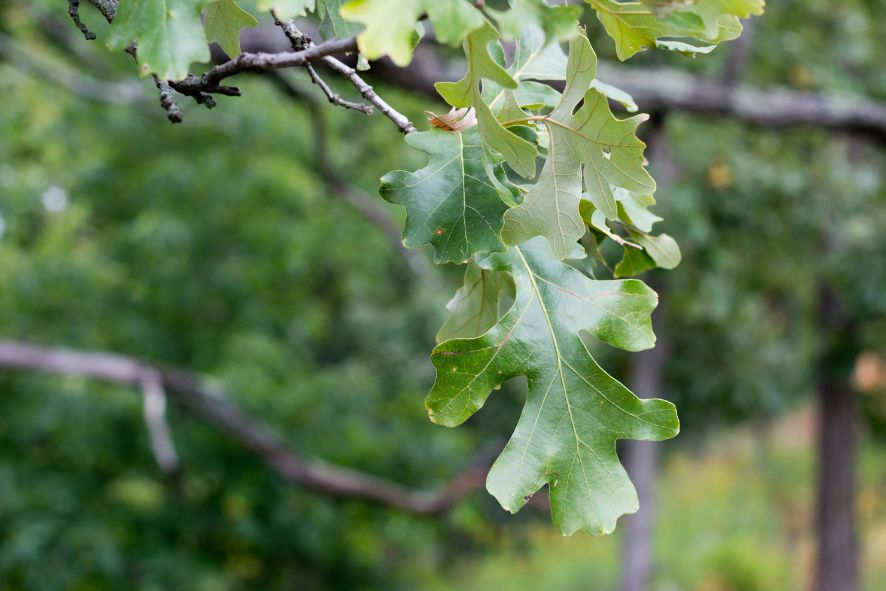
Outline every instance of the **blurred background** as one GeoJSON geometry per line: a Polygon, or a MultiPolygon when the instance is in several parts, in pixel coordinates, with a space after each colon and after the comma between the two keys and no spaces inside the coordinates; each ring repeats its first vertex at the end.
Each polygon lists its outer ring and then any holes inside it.
{"type": "MultiPolygon", "coordinates": [[[[881,591],[886,585],[886,143],[869,130],[751,124],[728,114],[703,115],[655,104],[647,133],[663,228],[682,244],[683,262],[675,271],[646,274],[663,299],[656,313],[657,350],[633,356],[611,351],[601,363],[644,396],[663,396],[677,403],[683,428],[679,438],[658,445],[630,444],[619,450],[641,494],[642,510],[607,537],[559,536],[543,506],[509,516],[474,481],[478,450],[501,448],[521,411],[525,382],[507,383],[467,425],[450,431],[426,420],[422,401],[434,378],[429,353],[462,269],[432,267],[426,252],[404,253],[395,235],[403,212],[376,197],[379,176],[392,169],[421,167],[423,156],[408,149],[389,121],[329,106],[305,73],[237,81],[246,96],[222,100],[213,112],[188,104],[183,126],[168,125],[151,81],[137,78],[129,56],[107,52],[101,45],[106,28],[90,6],[82,11],[100,41],[87,44],[66,17],[64,2],[5,0],[0,7],[0,350],[0,453],[0,590],[190,589],[196,591],[338,589],[762,590],[881,591]],[[296,453],[422,491],[444,490],[460,474],[472,491],[431,515],[295,484],[230,431],[171,399],[166,418],[177,458],[157,455],[143,409],[151,388],[13,367],[10,356],[22,345],[115,353],[191,373],[296,453]]],[[[798,93],[886,103],[886,1],[776,0],[741,40],[696,60],[661,54],[640,55],[627,67],[674,68],[728,88],[792,88],[798,93]]],[[[443,106],[401,80],[385,79],[382,65],[372,82],[415,121],[443,106]]],[[[611,43],[589,19],[591,40],[603,60],[615,61],[611,43]]]]}

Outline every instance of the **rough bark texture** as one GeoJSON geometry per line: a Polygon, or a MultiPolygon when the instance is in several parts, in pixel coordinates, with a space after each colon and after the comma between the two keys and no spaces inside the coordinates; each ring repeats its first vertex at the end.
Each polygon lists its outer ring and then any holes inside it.
{"type": "MultiPolygon", "coordinates": [[[[816,506],[818,549],[816,576],[814,586],[815,591],[855,591],[858,587],[858,545],[855,521],[856,473],[856,453],[858,433],[858,399],[849,381],[848,372],[844,375],[839,369],[845,365],[826,352],[820,362],[817,389],[819,404],[819,464],[816,506]]],[[[825,286],[820,289],[820,322],[822,332],[839,342],[841,333],[847,329],[840,317],[838,300],[832,290],[825,286]]]]}

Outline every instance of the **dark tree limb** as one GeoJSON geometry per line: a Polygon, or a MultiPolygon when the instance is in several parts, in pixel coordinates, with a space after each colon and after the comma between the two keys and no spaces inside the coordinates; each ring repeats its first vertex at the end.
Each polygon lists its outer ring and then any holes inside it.
{"type": "Polygon", "coordinates": [[[410,488],[380,477],[297,454],[290,449],[282,437],[268,426],[249,416],[220,393],[207,388],[197,376],[182,370],[158,368],[129,357],[103,352],[89,352],[41,347],[19,342],[0,340],[0,368],[87,377],[143,389],[146,380],[155,379],[168,398],[185,410],[235,440],[288,482],[327,496],[339,498],[359,498],[417,514],[436,514],[446,511],[476,489],[483,487],[486,473],[493,457],[499,452],[499,445],[484,450],[447,485],[436,491],[428,492],[410,488]]]}
{"type": "Polygon", "coordinates": [[[152,75],[159,92],[161,106],[167,111],[167,116],[170,122],[175,123],[181,123],[183,120],[182,112],[174,97],[174,92],[168,81],[160,79],[157,75],[152,75]]]}
{"type": "Polygon", "coordinates": [[[96,36],[81,20],[79,12],[79,7],[80,3],[79,0],[68,0],[68,12],[71,19],[84,36],[86,40],[95,40],[96,36]]]}

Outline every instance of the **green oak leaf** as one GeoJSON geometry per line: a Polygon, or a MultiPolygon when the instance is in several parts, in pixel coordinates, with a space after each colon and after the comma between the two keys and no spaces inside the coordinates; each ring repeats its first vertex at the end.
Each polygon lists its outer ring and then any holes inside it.
{"type": "Polygon", "coordinates": [[[395,64],[402,67],[410,64],[414,47],[415,23],[424,10],[423,2],[419,0],[408,0],[404,2],[397,0],[352,0],[340,7],[340,15],[346,20],[361,23],[365,27],[357,36],[359,50],[367,59],[372,60],[388,55],[395,64]]]}
{"type": "MultiPolygon", "coordinates": [[[[566,80],[567,57],[558,43],[550,43],[540,27],[530,24],[523,28],[516,42],[513,62],[507,71],[518,84],[517,90],[513,90],[517,104],[524,108],[535,109],[546,107],[555,107],[560,99],[560,93],[549,85],[535,80],[556,81],[566,80]]],[[[621,104],[630,112],[636,112],[638,108],[632,97],[627,92],[594,78],[590,86],[597,89],[608,98],[621,104]]],[[[503,104],[507,90],[494,83],[486,83],[483,90],[484,98],[494,112],[498,112],[503,104]]]]}
{"type": "Polygon", "coordinates": [[[265,11],[269,11],[273,9],[281,19],[286,19],[301,16],[305,16],[307,12],[315,10],[315,0],[258,0],[257,6],[258,10],[265,11]]]}
{"type": "Polygon", "coordinates": [[[630,234],[633,240],[642,246],[645,251],[652,259],[658,267],[665,269],[672,269],[679,265],[681,261],[681,253],[678,245],[674,239],[667,234],[662,234],[655,236],[640,232],[631,231],[630,234]]]}
{"type": "Polygon", "coordinates": [[[681,17],[679,27],[665,19],[658,19],[654,13],[639,2],[618,2],[614,0],[587,0],[594,8],[601,23],[608,34],[615,41],[617,57],[623,61],[648,48],[655,47],[657,38],[672,36],[681,37],[688,34],[685,30],[704,31],[704,22],[698,15],[686,15],[681,17]]]}
{"type": "MultiPolygon", "coordinates": [[[[701,17],[705,26],[704,34],[709,38],[716,38],[722,35],[729,36],[735,27],[737,19],[745,19],[755,15],[763,14],[765,7],[765,0],[700,0],[686,9],[701,17]]],[[[737,26],[739,34],[742,26],[737,26]]]]}
{"type": "Polygon", "coordinates": [[[515,39],[519,37],[525,27],[540,27],[547,39],[553,42],[566,41],[577,33],[577,22],[581,17],[583,10],[581,6],[565,4],[555,6],[551,6],[544,0],[509,0],[509,10],[501,10],[487,9],[496,21],[504,36],[509,39],[515,39]]]}
{"type": "MultiPolygon", "coordinates": [[[[328,40],[334,38],[344,39],[356,36],[363,30],[363,26],[357,23],[350,22],[341,17],[340,10],[347,0],[316,0],[317,14],[320,19],[319,32],[323,39],[328,40]]],[[[358,53],[356,69],[361,71],[368,70],[370,66],[365,56],[358,53]]]]}
{"type": "Polygon", "coordinates": [[[471,260],[467,265],[464,277],[464,284],[446,305],[451,314],[436,336],[437,343],[454,338],[472,338],[480,336],[496,324],[501,316],[501,305],[506,296],[513,300],[514,288],[513,282],[507,273],[483,268],[471,260]]]}
{"type": "Polygon", "coordinates": [[[453,45],[459,45],[469,32],[481,28],[485,23],[485,19],[480,11],[475,8],[472,4],[463,0],[425,0],[424,4],[429,18],[433,24],[437,40],[444,44],[453,45]]]}
{"type": "Polygon", "coordinates": [[[655,261],[643,250],[632,247],[625,247],[623,253],[623,257],[616,265],[613,270],[613,277],[618,278],[633,277],[656,267],[655,261]]]}
{"type": "Polygon", "coordinates": [[[415,172],[393,171],[381,179],[380,195],[388,201],[404,206],[408,210],[403,244],[410,247],[430,243],[436,248],[435,263],[464,262],[476,253],[487,253],[504,249],[500,236],[503,216],[513,198],[499,157],[486,148],[480,138],[477,127],[473,127],[461,132],[450,132],[437,129],[406,135],[407,144],[428,154],[429,158],[427,166],[415,172]]]}
{"type": "Polygon", "coordinates": [[[437,423],[453,427],[465,421],[483,405],[491,390],[507,380],[525,374],[529,390],[517,428],[488,475],[487,488],[506,510],[517,512],[546,482],[549,486],[553,521],[565,535],[583,529],[599,534],[613,531],[618,516],[638,510],[637,495],[616,454],[616,440],[625,438],[659,440],[675,436],[680,429],[674,405],[662,400],[640,400],[597,365],[581,336],[582,331],[614,346],[633,351],[652,347],[654,339],[649,318],[658,297],[639,280],[595,281],[553,257],[544,239],[537,239],[478,261],[482,267],[511,274],[516,287],[514,304],[494,326],[477,338],[447,340],[434,349],[432,359],[438,373],[426,404],[430,418],[437,423]]]}
{"type": "Polygon", "coordinates": [[[362,25],[345,20],[340,13],[342,7],[346,2],[346,0],[317,0],[317,12],[321,19],[319,30],[324,39],[338,38],[343,39],[349,38],[355,36],[363,29],[362,25]]]}
{"type": "Polygon", "coordinates": [[[211,42],[217,42],[224,52],[230,56],[235,56],[241,54],[240,37],[240,29],[257,27],[259,23],[254,17],[244,10],[233,0],[212,0],[206,4],[204,11],[204,25],[207,38],[211,42]]]}
{"type": "Polygon", "coordinates": [[[660,2],[656,0],[644,0],[640,2],[621,2],[614,0],[586,0],[595,10],[599,19],[609,35],[615,42],[618,57],[623,61],[648,48],[656,47],[692,55],[696,53],[708,53],[713,49],[712,45],[702,46],[681,42],[677,38],[691,38],[713,44],[737,38],[743,30],[739,19],[762,13],[765,4],[764,0],[703,0],[684,2],[660,2]]]}
{"type": "Polygon", "coordinates": [[[396,65],[405,66],[410,63],[414,47],[415,25],[421,14],[427,13],[441,42],[455,45],[461,42],[467,33],[483,26],[485,18],[476,8],[463,0],[352,0],[340,7],[340,14],[344,19],[363,24],[365,28],[358,34],[357,39],[361,53],[371,60],[388,55],[396,65]]]}
{"type": "Polygon", "coordinates": [[[541,235],[547,238],[557,258],[566,258],[577,240],[585,233],[585,224],[578,209],[582,194],[582,171],[589,198],[607,218],[616,219],[618,212],[613,186],[636,192],[654,192],[655,184],[645,168],[644,145],[636,136],[636,128],[647,116],[641,115],[625,120],[616,119],[610,110],[606,97],[598,91],[589,87],[595,77],[597,58],[586,37],[581,35],[570,41],[570,52],[567,70],[567,84],[559,104],[549,115],[531,118],[545,124],[549,133],[548,157],[536,183],[529,190],[521,206],[506,212],[502,236],[507,244],[518,244],[534,236],[541,235]],[[576,107],[583,99],[583,106],[573,114],[576,107]]]}
{"type": "Polygon", "coordinates": [[[647,233],[651,231],[654,224],[662,220],[662,218],[650,212],[648,208],[655,205],[656,201],[651,194],[637,194],[618,188],[614,188],[613,193],[618,203],[619,211],[619,218],[626,224],[633,226],[639,231],[647,233]]]}
{"type": "Polygon", "coordinates": [[[489,45],[498,40],[498,32],[486,21],[483,27],[468,34],[465,39],[464,43],[468,72],[459,82],[438,82],[434,86],[447,103],[457,108],[474,107],[477,113],[478,125],[483,141],[503,155],[508,163],[517,173],[526,178],[535,177],[537,150],[533,144],[503,127],[482,97],[481,82],[486,79],[508,89],[517,89],[517,83],[504,68],[489,54],[489,45]]]}
{"type": "Polygon", "coordinates": [[[206,36],[200,16],[205,0],[126,0],[121,2],[111,27],[108,42],[110,49],[124,49],[134,41],[138,44],[137,53],[140,75],[153,73],[163,79],[179,80],[187,77],[191,62],[207,62],[210,56],[206,36]]]}

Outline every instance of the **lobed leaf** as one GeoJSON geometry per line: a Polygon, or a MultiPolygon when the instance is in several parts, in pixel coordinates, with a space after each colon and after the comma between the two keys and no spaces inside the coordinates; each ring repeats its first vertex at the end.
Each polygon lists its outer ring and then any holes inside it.
{"type": "Polygon", "coordinates": [[[133,42],[137,42],[137,57],[141,76],[153,73],[164,79],[180,80],[187,77],[191,62],[207,62],[210,56],[206,38],[200,16],[205,0],[123,0],[120,4],[110,30],[108,45],[111,49],[125,49],[133,42]]]}
{"type": "Polygon", "coordinates": [[[429,155],[427,166],[415,172],[397,171],[389,173],[382,178],[380,192],[384,199],[406,207],[407,219],[404,234],[404,245],[412,247],[429,242],[436,248],[435,263],[464,262],[476,254],[505,250],[500,235],[504,213],[514,198],[501,165],[501,158],[487,149],[481,140],[477,126],[459,132],[451,132],[438,129],[409,134],[405,142],[429,155]]]}
{"type": "Polygon", "coordinates": [[[637,280],[595,281],[554,258],[545,240],[539,238],[478,261],[485,269],[507,272],[514,280],[516,291],[513,306],[493,327],[477,338],[447,340],[435,348],[432,358],[438,376],[425,404],[432,421],[448,426],[457,426],[482,407],[491,390],[507,380],[525,374],[529,387],[525,406],[512,437],[490,471],[486,486],[506,510],[516,512],[545,484],[549,485],[553,520],[563,533],[570,534],[581,528],[598,534],[613,531],[618,516],[638,509],[637,495],[617,456],[614,442],[623,438],[659,440],[675,436],[680,429],[674,405],[662,400],[640,400],[596,364],[579,333],[585,332],[616,347],[634,351],[652,347],[654,340],[649,317],[658,300],[654,292],[637,280]]]}
{"type": "Polygon", "coordinates": [[[217,42],[224,52],[230,56],[235,56],[241,54],[240,33],[243,28],[250,28],[257,27],[259,23],[254,17],[240,7],[235,0],[212,0],[206,4],[204,12],[204,25],[207,38],[211,42],[217,42]]]}
{"type": "Polygon", "coordinates": [[[645,169],[644,144],[635,135],[636,128],[647,116],[641,115],[625,120],[616,119],[610,109],[606,97],[590,86],[595,77],[597,58],[586,37],[582,35],[571,40],[566,85],[560,102],[550,115],[531,118],[545,124],[549,134],[548,157],[536,183],[530,188],[521,206],[506,213],[503,237],[508,244],[518,244],[534,236],[541,235],[548,239],[557,258],[566,258],[576,242],[586,231],[579,209],[583,182],[592,203],[608,218],[615,219],[618,212],[612,186],[638,192],[653,192],[656,185],[645,169]],[[581,108],[573,114],[580,101],[584,101],[581,108]]]}

